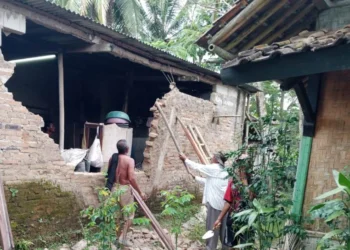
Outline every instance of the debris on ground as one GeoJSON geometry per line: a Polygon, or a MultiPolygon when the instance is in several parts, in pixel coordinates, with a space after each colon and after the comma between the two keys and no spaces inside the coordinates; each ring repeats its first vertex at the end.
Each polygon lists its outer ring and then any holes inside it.
{"type": "MultiPolygon", "coordinates": [[[[125,250],[161,250],[165,249],[162,242],[157,234],[153,229],[141,228],[136,228],[132,227],[128,233],[127,239],[132,247],[124,247],[125,250]]],[[[200,223],[204,228],[205,224],[206,211],[204,207],[203,207],[200,212],[193,217],[182,226],[184,232],[179,236],[178,241],[178,250],[197,250],[206,249],[203,245],[199,240],[195,241],[191,241],[188,237],[189,231],[190,233],[194,226],[200,223]]],[[[60,250],[98,250],[97,247],[92,246],[87,248],[88,244],[86,240],[81,240],[72,247],[70,247],[66,244],[61,246],[60,250]]],[[[163,230],[168,236],[172,238],[172,242],[174,243],[175,239],[173,235],[170,236],[169,230],[165,229],[163,230]]],[[[114,246],[113,249],[117,250],[114,246]]]]}

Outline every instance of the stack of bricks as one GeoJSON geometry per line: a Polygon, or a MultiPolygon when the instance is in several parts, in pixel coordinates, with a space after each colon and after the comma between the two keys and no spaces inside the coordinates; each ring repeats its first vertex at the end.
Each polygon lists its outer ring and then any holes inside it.
{"type": "MultiPolygon", "coordinates": [[[[194,97],[180,92],[175,88],[164,96],[159,102],[168,120],[170,120],[171,109],[175,111],[175,116],[179,117],[185,125],[192,125],[197,126],[210,150],[214,153],[218,151],[226,152],[237,149],[241,141],[236,138],[242,138],[242,117],[220,117],[218,122],[214,122],[214,118],[218,108],[240,115],[244,113],[244,104],[245,96],[243,93],[237,105],[238,90],[232,87],[221,86],[220,93],[215,91],[219,90],[215,86],[213,95],[220,99],[222,103],[215,103],[194,97]]],[[[189,176],[180,160],[174,143],[171,139],[166,142],[166,138],[169,133],[163,120],[159,112],[155,106],[150,109],[154,114],[154,119],[151,125],[149,137],[144,155],[145,159],[143,167],[146,174],[150,179],[149,182],[153,185],[151,189],[154,191],[171,188],[175,186],[180,186],[186,188],[193,193],[197,193],[201,188],[189,176]],[[163,151],[165,152],[164,162],[159,161],[163,151]],[[155,180],[155,176],[160,176],[160,180],[155,180]],[[158,164],[163,164],[160,169],[158,164]]],[[[200,162],[185,134],[180,124],[175,119],[171,125],[182,150],[190,159],[200,162]]]]}
{"type": "Polygon", "coordinates": [[[90,174],[80,175],[76,175],[71,167],[66,166],[60,155],[58,145],[44,133],[40,130],[43,125],[43,120],[40,116],[32,114],[19,102],[14,100],[12,93],[9,93],[5,85],[6,81],[11,77],[14,72],[15,65],[5,61],[0,52],[0,174],[6,185],[10,185],[25,182],[39,181],[44,180],[60,186],[63,190],[74,192],[82,205],[94,205],[98,203],[94,187],[104,185],[104,176],[93,176],[90,174]]]}
{"type": "MultiPolygon", "coordinates": [[[[304,205],[304,211],[305,213],[312,205],[316,203],[315,198],[325,192],[334,189],[336,185],[333,177],[332,170],[342,171],[344,167],[349,165],[350,161],[350,98],[350,88],[349,84],[350,80],[350,71],[340,71],[325,74],[321,94],[320,93],[315,135],[313,142],[310,161],[304,205]]],[[[314,230],[321,230],[326,229],[321,225],[316,225],[314,230]]]]}

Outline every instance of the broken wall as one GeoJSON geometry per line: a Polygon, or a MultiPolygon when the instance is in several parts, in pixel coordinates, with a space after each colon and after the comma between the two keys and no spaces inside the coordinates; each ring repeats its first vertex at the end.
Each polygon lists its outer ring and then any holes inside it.
{"type": "MultiPolygon", "coordinates": [[[[179,123],[175,121],[178,116],[185,125],[192,125],[197,126],[212,153],[223,151],[225,152],[237,149],[241,142],[244,117],[246,94],[232,87],[220,85],[214,87],[211,98],[212,102],[201,99],[182,93],[175,89],[168,93],[159,101],[162,105],[164,112],[172,127],[176,137],[184,153],[192,160],[199,162],[199,160],[179,123]]],[[[200,186],[194,182],[187,173],[182,163],[179,159],[178,153],[161,116],[157,109],[153,107],[154,119],[152,122],[150,130],[150,137],[146,143],[145,156],[143,167],[146,174],[150,179],[151,186],[150,189],[156,192],[160,190],[180,186],[184,188],[188,188],[190,192],[199,194],[200,186]]]]}
{"type": "Polygon", "coordinates": [[[14,72],[15,65],[4,60],[2,54],[0,54],[0,174],[6,185],[12,185],[25,182],[29,182],[45,180],[60,186],[62,190],[74,192],[78,198],[81,205],[94,205],[98,202],[94,187],[103,185],[105,177],[101,174],[75,174],[71,167],[66,166],[60,155],[58,145],[44,133],[40,129],[44,125],[41,117],[30,112],[19,102],[14,100],[12,93],[8,92],[5,84],[14,72]]]}

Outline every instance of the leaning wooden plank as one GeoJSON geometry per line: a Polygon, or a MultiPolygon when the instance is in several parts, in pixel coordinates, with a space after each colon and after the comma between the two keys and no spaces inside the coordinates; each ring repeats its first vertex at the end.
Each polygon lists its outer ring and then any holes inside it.
{"type": "Polygon", "coordinates": [[[199,141],[197,136],[198,136],[195,132],[193,128],[194,127],[188,126],[188,128],[191,134],[195,141],[198,146],[200,153],[205,156],[207,160],[206,159],[206,164],[210,164],[210,161],[208,159],[209,156],[205,154],[205,153],[201,145],[202,143],[199,141]]]}
{"type": "Polygon", "coordinates": [[[209,164],[205,156],[202,154],[190,132],[185,126],[179,117],[177,117],[177,119],[179,122],[184,131],[187,138],[190,142],[197,155],[198,156],[201,163],[204,164],[209,164]]]}
{"type": "MultiPolygon", "coordinates": [[[[161,107],[157,101],[155,104],[155,105],[159,111],[162,117],[169,132],[172,138],[176,148],[179,154],[183,153],[182,152],[180,148],[179,144],[173,132],[165,115],[161,107]]],[[[189,169],[185,163],[183,163],[187,172],[191,175],[192,175],[189,169]]]]}
{"type": "Polygon", "coordinates": [[[0,232],[1,236],[2,248],[4,250],[10,250],[14,249],[14,243],[8,213],[5,196],[3,184],[2,180],[0,175],[0,232]]]}
{"type": "Polygon", "coordinates": [[[204,149],[209,157],[213,156],[212,155],[212,154],[207,145],[199,130],[197,126],[194,126],[194,128],[197,133],[199,138],[204,145],[204,149]]]}
{"type": "Polygon", "coordinates": [[[174,250],[175,249],[172,243],[170,238],[167,236],[158,222],[141,197],[138,193],[133,187],[132,190],[133,195],[140,206],[146,215],[150,220],[152,225],[155,230],[166,247],[166,248],[170,250],[174,250]]]}

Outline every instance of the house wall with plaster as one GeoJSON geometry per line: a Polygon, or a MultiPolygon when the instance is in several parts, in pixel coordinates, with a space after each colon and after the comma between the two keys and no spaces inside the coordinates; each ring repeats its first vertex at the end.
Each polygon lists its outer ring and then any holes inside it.
{"type": "MultiPolygon", "coordinates": [[[[176,88],[167,94],[159,101],[162,105],[165,114],[170,123],[182,150],[190,159],[199,162],[199,159],[186,136],[179,122],[176,122],[176,117],[179,117],[185,125],[192,125],[197,126],[212,154],[219,151],[226,152],[237,148],[242,139],[243,116],[245,107],[246,94],[234,88],[220,85],[214,87],[210,102],[184,94],[180,92],[176,88]],[[216,119],[215,120],[215,116],[220,116],[216,119]]],[[[192,179],[187,173],[182,163],[179,159],[175,145],[170,136],[163,119],[157,109],[154,107],[150,110],[154,112],[154,119],[152,122],[150,130],[150,136],[146,144],[144,167],[145,174],[150,178],[151,188],[156,193],[160,190],[180,186],[188,189],[194,193],[198,193],[201,188],[198,184],[194,183],[192,179]]]]}
{"type": "MultiPolygon", "coordinates": [[[[342,171],[344,167],[349,165],[350,161],[350,113],[349,109],[350,105],[350,89],[349,85],[350,79],[350,71],[341,71],[328,73],[324,75],[322,90],[320,96],[315,135],[313,142],[308,174],[307,185],[304,203],[304,211],[305,213],[312,205],[316,203],[315,198],[325,192],[334,189],[336,185],[333,177],[332,170],[342,171]]],[[[321,224],[316,223],[313,229],[321,232],[324,228],[321,224]]]]}

